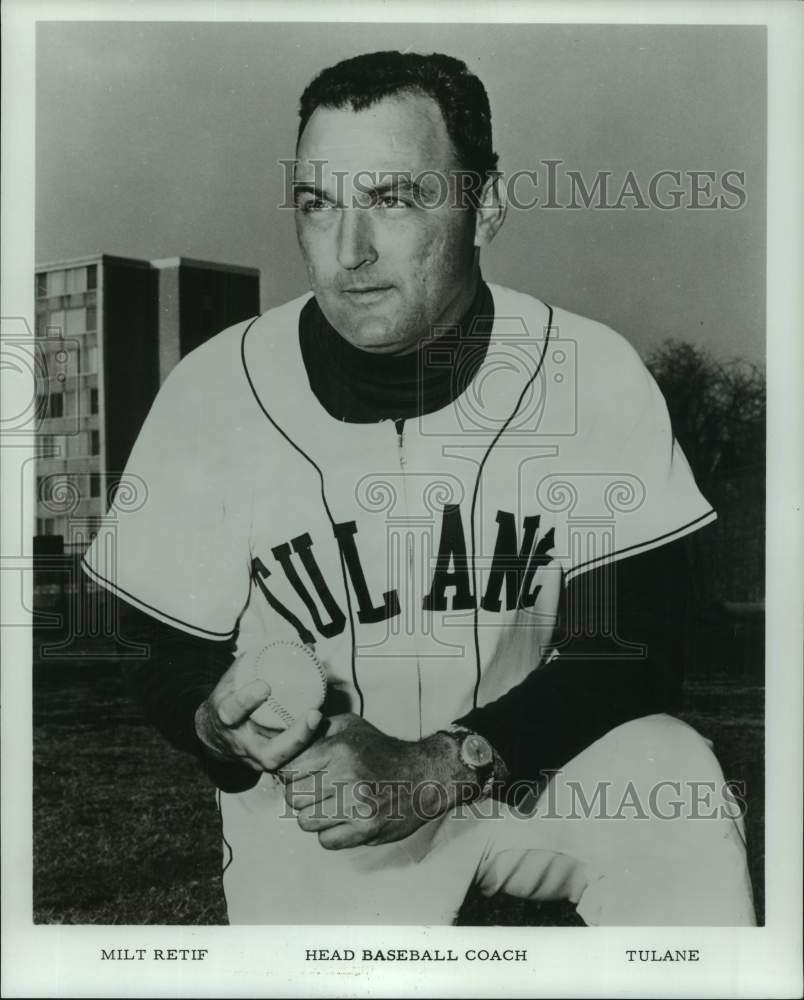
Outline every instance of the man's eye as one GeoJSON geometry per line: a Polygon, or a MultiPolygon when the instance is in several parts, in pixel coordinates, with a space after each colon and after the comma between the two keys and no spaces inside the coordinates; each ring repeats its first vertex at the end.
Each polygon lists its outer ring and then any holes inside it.
{"type": "Polygon", "coordinates": [[[377,198],[376,203],[377,207],[384,208],[402,208],[409,207],[408,203],[400,197],[396,195],[385,195],[377,198]]]}
{"type": "Polygon", "coordinates": [[[308,198],[297,203],[297,206],[300,211],[304,213],[309,213],[322,211],[332,208],[331,204],[320,199],[316,198],[308,198]]]}

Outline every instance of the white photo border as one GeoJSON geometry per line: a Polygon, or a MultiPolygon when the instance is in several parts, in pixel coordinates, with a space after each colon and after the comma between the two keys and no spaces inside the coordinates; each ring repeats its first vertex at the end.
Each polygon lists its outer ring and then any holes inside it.
{"type": "MultiPolygon", "coordinates": [[[[801,461],[803,347],[802,254],[802,8],[794,3],[495,3],[313,3],[142,0],[136,3],[7,0],[3,9],[2,176],[2,315],[4,337],[14,317],[33,318],[35,21],[41,20],[469,21],[579,23],[766,24],[769,48],[767,329],[768,365],[767,587],[766,924],[759,928],[598,928],[582,933],[573,928],[479,927],[122,927],[33,925],[31,885],[31,646],[24,608],[30,606],[31,573],[21,574],[25,590],[2,588],[2,642],[3,996],[405,996],[416,992],[432,996],[538,996],[767,997],[801,995],[802,694],[801,641],[802,574],[801,461]],[[365,964],[345,971],[303,961],[306,948],[528,948],[526,964],[365,964]],[[203,963],[102,963],[99,949],[155,947],[209,949],[203,963]],[[625,962],[624,951],[632,949],[697,948],[702,958],[694,965],[636,965],[625,962]]],[[[20,495],[9,486],[2,494],[2,557],[29,559],[32,512],[21,509],[20,495]]],[[[19,483],[26,449],[2,447],[2,483],[19,483]]],[[[14,413],[20,386],[4,374],[4,413],[14,413]]]]}

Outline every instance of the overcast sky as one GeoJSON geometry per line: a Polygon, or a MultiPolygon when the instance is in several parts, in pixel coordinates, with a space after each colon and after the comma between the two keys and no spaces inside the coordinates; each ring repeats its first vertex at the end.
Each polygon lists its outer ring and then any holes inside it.
{"type": "Polygon", "coordinates": [[[37,261],[103,252],[146,258],[183,255],[258,267],[262,273],[262,308],[290,299],[308,287],[295,243],[292,214],[278,209],[284,189],[279,159],[292,157],[299,93],[317,71],[341,58],[375,48],[446,52],[464,59],[487,85],[501,170],[534,170],[545,185],[547,159],[564,161],[558,171],[579,170],[590,184],[596,171],[610,171],[614,202],[630,169],[646,197],[651,177],[659,170],[745,172],[745,203],[739,210],[534,209],[510,212],[505,227],[482,261],[486,277],[613,325],[643,352],[669,335],[703,344],[721,356],[764,357],[765,79],[763,28],[504,25],[230,24],[77,22],[40,24],[37,54],[37,261]]]}

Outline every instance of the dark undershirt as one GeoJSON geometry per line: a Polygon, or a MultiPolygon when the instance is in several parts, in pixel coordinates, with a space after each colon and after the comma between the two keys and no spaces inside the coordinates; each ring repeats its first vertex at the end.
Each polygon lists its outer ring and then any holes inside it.
{"type": "MultiPolygon", "coordinates": [[[[509,788],[516,783],[538,781],[543,772],[556,769],[615,726],[641,716],[677,707],[685,660],[688,577],[686,547],[683,539],[577,577],[562,591],[557,632],[558,658],[535,667],[527,678],[498,699],[455,720],[487,737],[510,771],[509,788]],[[589,611],[600,603],[586,595],[599,595],[604,584],[612,595],[616,636],[589,611]],[[567,622],[573,621],[573,635],[567,633],[567,622]]],[[[445,332],[434,349],[431,340],[404,356],[372,355],[349,344],[329,325],[313,298],[302,309],[299,330],[300,345],[311,388],[322,405],[335,419],[363,423],[392,418],[400,431],[403,420],[442,409],[465,390],[485,358],[493,316],[493,298],[482,280],[469,310],[457,326],[445,332]]],[[[149,643],[151,656],[127,671],[130,688],[149,719],[173,745],[198,757],[214,784],[226,791],[242,791],[256,784],[258,773],[243,765],[219,763],[208,756],[194,729],[194,713],[231,663],[234,643],[196,639],[125,605],[123,623],[124,635],[149,643]]],[[[506,798],[506,788],[495,793],[506,798]]]]}
{"type": "Polygon", "coordinates": [[[299,342],[311,389],[329,414],[337,420],[353,423],[369,423],[384,419],[399,421],[432,413],[449,405],[469,386],[485,358],[494,317],[494,302],[488,286],[480,279],[472,304],[460,322],[439,332],[438,338],[424,338],[416,349],[404,355],[373,354],[355,347],[343,338],[327,321],[313,297],[306,303],[300,315],[299,342]]]}

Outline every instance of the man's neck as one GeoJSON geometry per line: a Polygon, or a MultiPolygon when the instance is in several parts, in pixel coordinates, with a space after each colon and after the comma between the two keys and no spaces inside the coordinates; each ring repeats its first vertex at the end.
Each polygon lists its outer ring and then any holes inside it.
{"type": "Polygon", "coordinates": [[[330,326],[314,298],[302,308],[299,327],[300,345],[311,388],[323,407],[336,419],[351,422],[370,422],[385,419],[409,418],[430,413],[447,405],[459,395],[471,381],[485,356],[493,323],[494,305],[491,293],[481,277],[474,297],[445,333],[451,340],[444,348],[450,352],[452,364],[444,364],[443,359],[436,361],[429,350],[401,355],[385,355],[365,351],[349,343],[330,326]]]}

